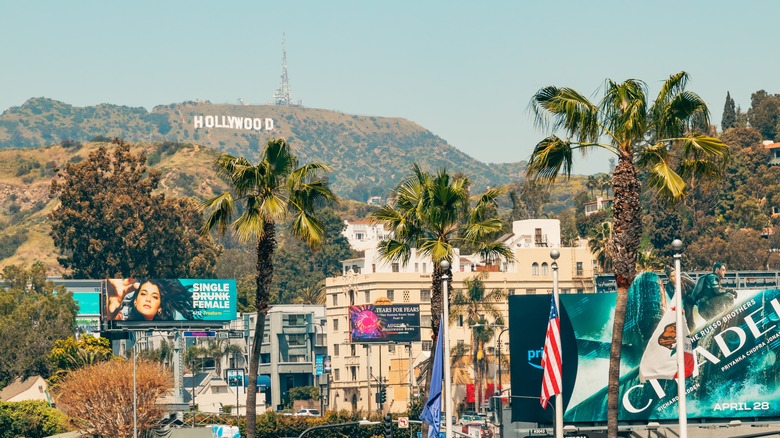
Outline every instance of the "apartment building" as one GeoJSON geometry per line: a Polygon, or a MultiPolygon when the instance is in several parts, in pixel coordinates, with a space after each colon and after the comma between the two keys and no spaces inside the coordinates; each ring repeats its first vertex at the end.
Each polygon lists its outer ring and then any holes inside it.
{"type": "MultiPolygon", "coordinates": [[[[410,398],[419,393],[417,378],[433,347],[430,304],[433,262],[414,252],[406,265],[382,260],[375,249],[368,249],[363,258],[342,261],[343,275],[326,279],[326,330],[328,334],[327,345],[332,367],[328,408],[375,412],[379,410],[376,398],[380,380],[386,385],[387,396],[382,411],[399,412],[407,411],[410,398]],[[420,304],[421,341],[404,344],[358,344],[350,342],[349,306],[390,303],[395,304],[420,304]]],[[[553,287],[551,249],[558,249],[561,258],[557,259],[559,286],[562,293],[593,293],[594,258],[585,244],[574,247],[560,247],[560,225],[558,220],[544,220],[516,221],[513,225],[513,232],[500,239],[513,250],[515,261],[498,260],[490,264],[473,256],[462,256],[456,251],[450,291],[463,288],[463,282],[483,272],[486,290],[499,289],[508,294],[550,294],[553,287]]],[[[474,384],[473,369],[467,359],[452,365],[454,406],[469,400],[469,386],[474,384]]],[[[472,330],[461,315],[455,317],[450,330],[450,344],[452,349],[458,344],[470,345],[472,330]]],[[[489,357],[488,385],[496,378],[495,357],[489,357]]],[[[495,355],[500,327],[489,344],[488,354],[495,355]]],[[[502,335],[500,350],[508,354],[509,332],[502,335]]],[[[496,303],[508,322],[507,301],[496,303]]],[[[509,367],[504,366],[502,377],[504,388],[509,381],[509,367]]]]}

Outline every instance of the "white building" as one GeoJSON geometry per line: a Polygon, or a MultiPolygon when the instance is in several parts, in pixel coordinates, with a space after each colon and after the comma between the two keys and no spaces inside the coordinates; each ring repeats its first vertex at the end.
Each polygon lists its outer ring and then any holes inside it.
{"type": "Polygon", "coordinates": [[[345,221],[346,228],[342,233],[348,240],[352,248],[358,251],[364,251],[368,249],[376,248],[377,244],[381,241],[389,237],[390,233],[386,231],[383,224],[374,223],[366,221],[345,221]]]}

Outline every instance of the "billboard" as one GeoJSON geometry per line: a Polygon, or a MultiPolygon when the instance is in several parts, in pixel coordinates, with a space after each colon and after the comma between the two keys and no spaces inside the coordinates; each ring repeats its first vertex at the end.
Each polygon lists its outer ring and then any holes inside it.
{"type": "Polygon", "coordinates": [[[193,279],[106,279],[103,320],[129,325],[138,324],[171,324],[177,322],[224,322],[234,320],[236,316],[237,293],[235,280],[193,279]]]}
{"type": "Polygon", "coordinates": [[[420,305],[360,305],[349,307],[350,338],[353,343],[413,342],[420,342],[420,305]]]}
{"type": "MultiPolygon", "coordinates": [[[[719,290],[711,296],[697,285],[683,290],[696,366],[694,374],[686,380],[688,418],[704,419],[766,418],[780,416],[780,362],[776,359],[780,350],[780,290],[719,290]]],[[[607,379],[616,294],[595,294],[561,295],[561,326],[564,391],[564,421],[574,423],[607,422],[607,379]]],[[[672,294],[666,292],[658,276],[651,272],[639,275],[629,290],[622,349],[619,406],[619,421],[635,422],[674,420],[678,414],[676,381],[651,379],[641,383],[638,374],[640,360],[648,343],[658,341],[652,335],[672,294]]],[[[549,296],[509,296],[509,321],[524,321],[510,326],[510,345],[512,364],[513,421],[553,422],[552,406],[544,411],[539,404],[542,376],[540,365],[549,308],[549,296]]]]}
{"type": "Polygon", "coordinates": [[[230,368],[226,370],[226,378],[229,387],[244,387],[244,369],[230,368]]]}

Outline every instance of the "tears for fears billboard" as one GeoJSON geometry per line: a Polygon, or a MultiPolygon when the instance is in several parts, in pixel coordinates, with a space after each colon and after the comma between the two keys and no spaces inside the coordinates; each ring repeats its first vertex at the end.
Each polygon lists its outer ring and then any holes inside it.
{"type": "MultiPolygon", "coordinates": [[[[697,369],[686,381],[686,405],[689,418],[720,419],[780,417],[780,362],[777,357],[780,352],[780,290],[730,290],[732,298],[715,313],[701,304],[692,310],[691,335],[697,369]]],[[[608,367],[616,294],[561,295],[561,326],[564,391],[564,422],[606,422],[608,367]]],[[[641,383],[637,374],[641,357],[672,293],[666,294],[654,274],[639,276],[629,291],[621,359],[619,421],[677,420],[677,385],[675,380],[650,380],[641,383]]],[[[514,421],[553,422],[553,403],[544,411],[539,404],[542,376],[541,359],[549,310],[549,296],[509,296],[509,321],[523,322],[510,324],[511,371],[514,421]]]]}

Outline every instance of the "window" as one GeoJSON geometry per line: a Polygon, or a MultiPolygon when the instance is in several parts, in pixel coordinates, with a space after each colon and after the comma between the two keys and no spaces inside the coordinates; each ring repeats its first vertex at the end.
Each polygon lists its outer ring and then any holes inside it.
{"type": "Polygon", "coordinates": [[[350,369],[352,381],[357,381],[357,367],[355,366],[351,366],[350,369]]]}
{"type": "Polygon", "coordinates": [[[340,381],[340,369],[334,369],[334,381],[340,381]]]}
{"type": "Polygon", "coordinates": [[[463,327],[464,323],[464,318],[462,314],[460,314],[459,316],[458,314],[457,326],[459,327],[463,327]]]}
{"type": "Polygon", "coordinates": [[[333,330],[336,331],[339,329],[338,318],[334,318],[333,321],[333,330]]]}
{"type": "Polygon", "coordinates": [[[333,294],[332,297],[332,304],[333,306],[337,306],[338,304],[338,294],[333,294]]]}
{"type": "Polygon", "coordinates": [[[306,362],[306,356],[304,355],[290,355],[289,358],[288,362],[299,363],[306,362]]]}
{"type": "Polygon", "coordinates": [[[576,262],[576,275],[578,276],[582,276],[583,274],[583,263],[581,262],[576,262]]]}
{"type": "Polygon", "coordinates": [[[428,340],[423,340],[422,343],[422,351],[431,351],[432,347],[432,341],[428,340]]]}
{"type": "Polygon", "coordinates": [[[431,327],[431,323],[432,319],[431,320],[431,315],[421,315],[420,321],[420,325],[423,327],[431,327]]]}
{"type": "Polygon", "coordinates": [[[549,267],[547,263],[545,261],[541,266],[541,275],[545,276],[549,275],[549,267]]]}
{"type": "Polygon", "coordinates": [[[371,295],[370,290],[368,290],[364,292],[364,300],[366,303],[370,303],[371,301],[371,295]]]}
{"type": "Polygon", "coordinates": [[[338,344],[334,344],[334,346],[333,350],[334,356],[339,356],[340,354],[340,345],[338,344]]]}
{"type": "Polygon", "coordinates": [[[427,263],[422,263],[422,272],[425,273],[427,272],[427,263]]]}
{"type": "Polygon", "coordinates": [[[508,295],[515,295],[515,289],[508,289],[508,295]]]}
{"type": "Polygon", "coordinates": [[[351,356],[355,356],[357,355],[356,350],[356,346],[353,344],[350,345],[351,349],[351,356]]]}
{"type": "Polygon", "coordinates": [[[305,345],[306,343],[306,336],[303,334],[291,334],[289,335],[288,336],[288,343],[289,345],[298,346],[305,345]]]}
{"type": "Polygon", "coordinates": [[[391,264],[391,268],[392,272],[396,273],[399,272],[399,263],[395,262],[391,264]]]}
{"type": "Polygon", "coordinates": [[[526,292],[529,296],[530,295],[536,294],[536,289],[527,289],[526,292]]]}
{"type": "Polygon", "coordinates": [[[354,297],[355,293],[354,290],[349,290],[348,295],[349,301],[349,305],[352,306],[354,305],[354,297]]]}
{"type": "Polygon", "coordinates": [[[395,344],[389,344],[388,347],[388,353],[393,354],[395,353],[395,344]]]}
{"type": "Polygon", "coordinates": [[[376,264],[372,264],[372,273],[376,273],[376,264]]]}
{"type": "Polygon", "coordinates": [[[457,340],[457,345],[459,348],[463,348],[465,345],[465,341],[461,339],[462,340],[457,340]]]}
{"type": "Polygon", "coordinates": [[[415,262],[414,265],[414,272],[419,272],[419,263],[415,262]]]}
{"type": "Polygon", "coordinates": [[[394,301],[394,290],[387,290],[386,296],[390,301],[394,301]]]}
{"type": "Polygon", "coordinates": [[[288,322],[289,326],[305,326],[306,324],[306,319],[305,315],[301,314],[292,314],[288,316],[288,322]]]}
{"type": "Polygon", "coordinates": [[[531,271],[532,276],[538,276],[539,274],[539,267],[538,263],[534,262],[532,265],[532,267],[531,271]]]}
{"type": "Polygon", "coordinates": [[[431,300],[431,293],[430,289],[422,289],[420,293],[420,301],[422,302],[426,302],[431,300]]]}

